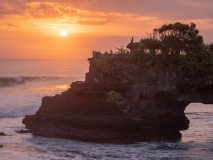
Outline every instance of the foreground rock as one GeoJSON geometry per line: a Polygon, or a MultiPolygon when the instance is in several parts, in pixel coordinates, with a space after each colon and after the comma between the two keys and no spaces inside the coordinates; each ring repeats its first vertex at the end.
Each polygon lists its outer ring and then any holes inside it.
{"type": "Polygon", "coordinates": [[[7,135],[3,132],[0,132],[0,136],[5,136],[7,135]]]}
{"type": "Polygon", "coordinates": [[[19,130],[14,132],[19,133],[21,134],[24,133],[31,133],[31,131],[29,130],[19,130]]]}
{"type": "Polygon", "coordinates": [[[169,140],[176,141],[181,139],[180,131],[188,129],[189,125],[189,121],[184,114],[185,107],[191,102],[197,102],[212,103],[212,86],[207,86],[196,91],[191,91],[190,86],[186,81],[179,81],[176,75],[168,73],[158,75],[147,69],[140,70],[136,65],[118,65],[116,72],[116,76],[112,77],[108,76],[102,77],[96,67],[96,59],[89,59],[90,63],[90,69],[86,76],[86,82],[76,82],[72,83],[71,88],[59,95],[52,97],[43,97],[41,106],[35,115],[26,115],[23,122],[33,135],[64,138],[87,141],[117,143],[129,143],[141,141],[153,141],[169,140]],[[109,100],[109,95],[111,91],[115,91],[116,100],[109,100]]]}

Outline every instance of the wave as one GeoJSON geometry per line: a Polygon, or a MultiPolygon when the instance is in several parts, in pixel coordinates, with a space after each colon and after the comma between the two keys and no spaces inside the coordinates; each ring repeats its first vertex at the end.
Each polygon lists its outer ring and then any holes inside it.
{"type": "Polygon", "coordinates": [[[0,87],[4,87],[14,85],[23,84],[28,81],[48,81],[53,80],[66,79],[70,79],[73,77],[44,77],[46,76],[42,77],[31,77],[20,76],[16,77],[0,77],[0,87]]]}
{"type": "Polygon", "coordinates": [[[21,106],[14,108],[15,107],[10,108],[6,107],[0,108],[0,118],[9,118],[24,117],[26,115],[28,115],[35,114],[39,107],[38,106],[40,105],[36,106],[32,105],[34,106],[21,106]]]}

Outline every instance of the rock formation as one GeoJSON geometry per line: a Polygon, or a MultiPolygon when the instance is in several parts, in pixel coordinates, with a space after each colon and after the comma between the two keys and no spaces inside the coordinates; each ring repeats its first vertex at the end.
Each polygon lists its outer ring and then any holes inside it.
{"type": "Polygon", "coordinates": [[[22,134],[23,133],[31,133],[31,131],[27,130],[17,130],[14,132],[22,134]]]}
{"type": "Polygon", "coordinates": [[[0,132],[0,136],[5,136],[7,135],[3,132],[0,132]]]}
{"type": "Polygon", "coordinates": [[[187,80],[184,81],[179,79],[176,74],[167,72],[160,74],[154,73],[151,69],[137,66],[139,65],[129,64],[123,65],[123,63],[118,61],[115,63],[113,76],[103,75],[97,67],[98,60],[94,58],[89,59],[90,64],[89,73],[86,74],[86,80],[83,82],[73,82],[70,89],[60,94],[53,97],[43,97],[40,109],[33,115],[26,115],[23,122],[33,135],[64,138],[87,141],[117,143],[129,143],[141,141],[166,140],[180,140],[181,136],[180,131],[188,129],[189,125],[189,121],[186,117],[184,113],[185,108],[189,103],[194,102],[213,103],[212,87],[206,86],[193,91],[187,80]],[[110,91],[115,91],[116,100],[110,100],[109,95],[110,91]]]}

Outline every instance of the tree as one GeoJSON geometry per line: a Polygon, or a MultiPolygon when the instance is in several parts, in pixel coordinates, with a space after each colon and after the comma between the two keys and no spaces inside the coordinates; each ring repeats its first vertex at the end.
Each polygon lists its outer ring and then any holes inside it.
{"type": "Polygon", "coordinates": [[[209,46],[209,51],[213,52],[213,43],[210,43],[209,46]]]}
{"type": "Polygon", "coordinates": [[[128,54],[130,52],[128,50],[123,47],[125,46],[120,46],[120,48],[116,47],[117,50],[119,50],[115,53],[118,54],[128,54]]]}
{"type": "Polygon", "coordinates": [[[177,22],[173,24],[164,25],[157,29],[154,29],[153,32],[153,37],[159,37],[159,39],[161,43],[161,49],[163,53],[170,54],[176,54],[176,55],[180,54],[181,51],[189,52],[190,51],[200,50],[202,47],[203,41],[203,37],[199,35],[199,30],[196,29],[196,25],[193,23],[189,24],[191,25],[185,24],[183,24],[179,22],[177,22]]]}

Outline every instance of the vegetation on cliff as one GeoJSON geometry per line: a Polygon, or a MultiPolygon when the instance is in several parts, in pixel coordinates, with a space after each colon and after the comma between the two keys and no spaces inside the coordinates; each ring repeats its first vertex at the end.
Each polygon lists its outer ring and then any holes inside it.
{"type": "Polygon", "coordinates": [[[115,70],[121,65],[121,63],[138,65],[142,69],[150,69],[157,74],[168,73],[172,73],[176,74],[178,79],[182,80],[186,80],[193,85],[197,85],[210,84],[213,80],[213,44],[204,44],[203,37],[199,35],[199,31],[194,23],[191,23],[190,25],[177,22],[173,24],[164,25],[157,29],[154,29],[152,33],[150,33],[149,37],[142,39],[138,42],[133,43],[133,41],[126,47],[130,49],[130,55],[128,50],[123,47],[119,48],[115,57],[111,55],[97,62],[97,67],[100,71],[103,76],[116,76],[115,70]]]}
{"type": "Polygon", "coordinates": [[[104,58],[105,59],[100,60],[96,63],[96,67],[100,70],[101,77],[102,76],[106,75],[112,77],[114,76],[114,64],[115,58],[112,57],[112,56],[108,56],[104,58]]]}
{"type": "Polygon", "coordinates": [[[113,90],[112,90],[108,93],[107,94],[107,102],[118,102],[121,96],[120,93],[117,92],[113,90]]]}

